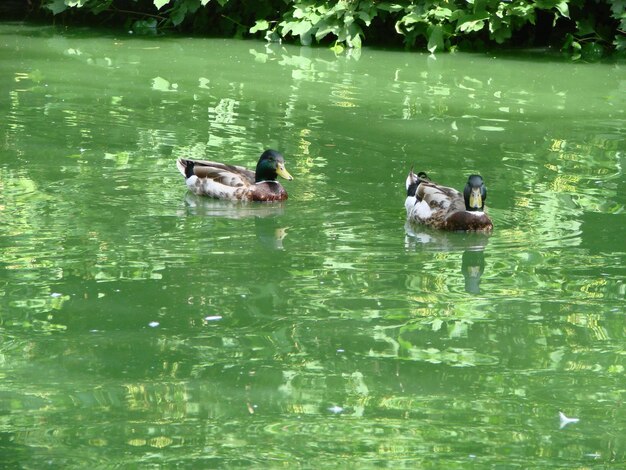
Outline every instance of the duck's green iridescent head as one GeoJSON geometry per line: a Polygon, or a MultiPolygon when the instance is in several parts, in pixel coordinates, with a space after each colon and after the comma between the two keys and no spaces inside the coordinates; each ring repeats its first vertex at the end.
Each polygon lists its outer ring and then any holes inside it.
{"type": "Polygon", "coordinates": [[[264,151],[259,160],[256,167],[255,178],[255,182],[270,181],[275,181],[278,175],[288,180],[292,180],[293,178],[288,172],[285,167],[284,157],[278,152],[274,150],[269,149],[264,151]]]}
{"type": "Polygon", "coordinates": [[[483,211],[485,202],[487,195],[487,190],[482,177],[479,175],[470,175],[467,183],[464,189],[464,196],[465,206],[467,211],[483,211]]]}

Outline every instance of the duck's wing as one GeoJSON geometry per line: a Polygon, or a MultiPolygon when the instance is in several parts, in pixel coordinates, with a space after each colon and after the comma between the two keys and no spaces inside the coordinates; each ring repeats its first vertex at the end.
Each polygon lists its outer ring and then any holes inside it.
{"type": "Polygon", "coordinates": [[[202,160],[177,159],[177,166],[180,172],[187,178],[195,176],[201,179],[207,179],[219,184],[231,187],[249,186],[255,182],[255,172],[241,166],[224,164],[224,163],[202,160]]]}
{"type": "Polygon", "coordinates": [[[464,210],[465,206],[462,194],[460,192],[453,188],[443,186],[427,181],[421,181],[417,189],[416,194],[417,198],[426,202],[433,211],[449,211],[464,210]]]}

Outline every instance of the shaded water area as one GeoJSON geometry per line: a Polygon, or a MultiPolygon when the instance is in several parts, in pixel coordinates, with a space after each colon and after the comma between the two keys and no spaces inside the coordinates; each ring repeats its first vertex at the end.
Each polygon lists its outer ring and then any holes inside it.
{"type": "Polygon", "coordinates": [[[547,58],[542,53],[429,55],[366,49],[337,57],[328,50],[230,40],[175,38],[144,39],[84,30],[68,32],[6,23],[0,30],[0,466],[6,468],[83,467],[160,468],[263,467],[572,468],[626,462],[625,364],[626,202],[626,71],[624,64],[579,64],[547,58]],[[280,149],[295,180],[283,183],[291,197],[283,204],[232,204],[190,195],[174,164],[176,157],[205,158],[253,167],[263,148],[280,149]],[[487,209],[496,226],[491,236],[439,232],[405,225],[404,180],[412,164],[441,183],[461,189],[469,173],[480,172],[488,185],[487,209]],[[559,411],[580,421],[562,424],[559,411]]]}

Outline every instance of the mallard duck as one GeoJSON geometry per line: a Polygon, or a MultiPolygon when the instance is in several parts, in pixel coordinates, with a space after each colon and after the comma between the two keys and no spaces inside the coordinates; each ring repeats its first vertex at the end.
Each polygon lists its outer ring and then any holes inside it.
{"type": "Polygon", "coordinates": [[[427,174],[423,172],[416,174],[411,170],[406,180],[407,197],[405,203],[408,222],[423,224],[439,229],[454,231],[490,231],[493,227],[492,220],[484,213],[484,204],[487,196],[487,192],[483,179],[480,175],[470,175],[464,189],[463,194],[452,188],[439,185],[431,181],[427,174]]]}
{"type": "Polygon", "coordinates": [[[177,167],[186,179],[186,184],[190,191],[199,195],[204,195],[219,199],[249,201],[282,201],[288,198],[287,192],[276,179],[278,175],[288,180],[294,179],[285,169],[284,158],[278,151],[267,149],[260,157],[254,172],[244,167],[203,160],[177,159],[177,167]]]}

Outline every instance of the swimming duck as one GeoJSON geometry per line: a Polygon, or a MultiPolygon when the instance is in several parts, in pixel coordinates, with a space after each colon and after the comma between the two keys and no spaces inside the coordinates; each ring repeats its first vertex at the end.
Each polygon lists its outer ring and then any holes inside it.
{"type": "Polygon", "coordinates": [[[260,157],[254,172],[244,167],[209,161],[185,159],[177,159],[177,167],[186,179],[186,184],[190,191],[199,195],[204,195],[219,199],[249,201],[282,201],[288,198],[287,192],[276,179],[278,175],[288,180],[293,179],[285,168],[284,157],[277,151],[269,149],[264,151],[260,157]]]}
{"type": "Polygon", "coordinates": [[[431,181],[427,174],[423,172],[416,174],[411,170],[406,180],[407,197],[405,203],[408,222],[423,224],[439,229],[454,231],[490,231],[494,228],[492,222],[484,211],[484,204],[487,196],[487,192],[483,179],[480,175],[470,175],[464,189],[463,194],[452,188],[439,185],[431,181]]]}

